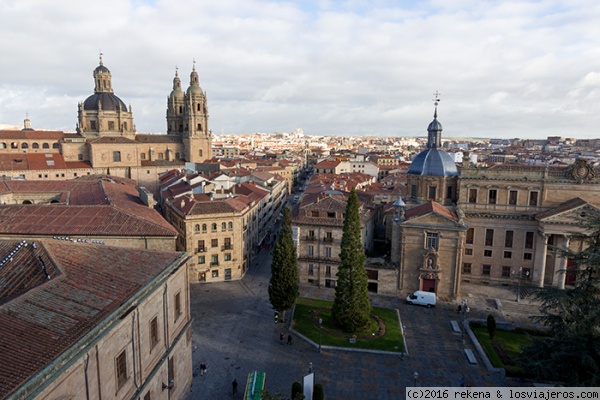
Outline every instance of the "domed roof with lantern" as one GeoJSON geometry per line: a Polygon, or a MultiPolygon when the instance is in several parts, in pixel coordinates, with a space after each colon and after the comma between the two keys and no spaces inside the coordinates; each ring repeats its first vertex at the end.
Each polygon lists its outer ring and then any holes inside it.
{"type": "Polygon", "coordinates": [[[439,103],[439,94],[436,92],[434,118],[427,128],[428,132],[428,138],[427,149],[418,154],[411,163],[407,173],[409,174],[429,176],[458,176],[459,174],[456,164],[452,158],[448,153],[441,149],[441,141],[442,125],[437,119],[437,107],[439,103]]]}

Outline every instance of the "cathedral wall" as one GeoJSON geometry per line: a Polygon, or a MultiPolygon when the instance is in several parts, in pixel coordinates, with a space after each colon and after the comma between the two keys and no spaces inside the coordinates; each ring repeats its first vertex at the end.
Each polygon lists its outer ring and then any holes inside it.
{"type": "Polygon", "coordinates": [[[89,148],[86,142],[74,142],[72,143],[68,142],[66,143],[62,143],[61,148],[61,153],[66,162],[85,161],[90,161],[89,148]]]}
{"type": "Polygon", "coordinates": [[[91,145],[91,159],[92,165],[96,168],[101,167],[134,167],[139,165],[139,162],[135,144],[131,143],[119,143],[116,139],[114,143],[95,143],[91,145]]]}

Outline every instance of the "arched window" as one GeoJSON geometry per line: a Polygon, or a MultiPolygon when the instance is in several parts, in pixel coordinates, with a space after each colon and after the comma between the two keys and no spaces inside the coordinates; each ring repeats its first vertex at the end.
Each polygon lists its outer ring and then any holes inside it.
{"type": "Polygon", "coordinates": [[[24,204],[34,204],[29,200],[25,200],[21,203],[24,204]]]}
{"type": "Polygon", "coordinates": [[[207,226],[206,224],[202,224],[202,231],[205,232],[207,231],[207,226]]]}
{"type": "Polygon", "coordinates": [[[196,224],[194,228],[195,232],[199,232],[200,230],[200,225],[198,224],[196,224]]]}
{"type": "Polygon", "coordinates": [[[1,144],[0,142],[0,149],[6,149],[7,147],[6,143],[2,142],[1,144]]]}
{"type": "Polygon", "coordinates": [[[49,149],[49,144],[47,143],[43,143],[42,146],[43,149],[49,149]]]}
{"type": "Polygon", "coordinates": [[[17,149],[18,147],[18,143],[16,142],[12,142],[11,144],[11,148],[13,149],[17,149]]]}
{"type": "Polygon", "coordinates": [[[58,142],[54,142],[56,143],[53,143],[52,148],[54,149],[58,149],[60,148],[60,144],[58,142]]]}
{"type": "Polygon", "coordinates": [[[225,222],[223,222],[222,225],[222,231],[225,231],[227,227],[227,226],[225,222]]]}
{"type": "Polygon", "coordinates": [[[33,149],[37,149],[39,148],[39,144],[37,142],[33,142],[35,143],[32,143],[32,147],[33,149]]]}
{"type": "Polygon", "coordinates": [[[232,230],[233,228],[233,223],[231,222],[229,222],[228,225],[229,230],[232,230]]]}
{"type": "Polygon", "coordinates": [[[28,143],[24,142],[21,144],[21,148],[23,149],[27,149],[29,147],[28,143]]]}
{"type": "Polygon", "coordinates": [[[217,225],[216,223],[212,223],[211,228],[212,231],[216,231],[217,229],[217,225]]]}

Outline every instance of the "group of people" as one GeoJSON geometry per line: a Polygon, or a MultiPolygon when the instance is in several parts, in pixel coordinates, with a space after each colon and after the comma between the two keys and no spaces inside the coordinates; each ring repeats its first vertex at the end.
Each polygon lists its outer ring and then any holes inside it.
{"type": "MultiPolygon", "coordinates": [[[[232,383],[232,393],[233,395],[237,394],[238,384],[237,380],[235,378],[232,383]]],[[[207,369],[207,368],[206,364],[202,363],[201,363],[199,368],[200,372],[201,377],[202,376],[206,373],[207,369]]]]}
{"type": "MultiPolygon", "coordinates": [[[[292,338],[291,334],[288,334],[287,340],[287,344],[290,345],[292,344],[292,338]]],[[[283,346],[284,342],[284,333],[280,333],[280,342],[283,346]]]]}

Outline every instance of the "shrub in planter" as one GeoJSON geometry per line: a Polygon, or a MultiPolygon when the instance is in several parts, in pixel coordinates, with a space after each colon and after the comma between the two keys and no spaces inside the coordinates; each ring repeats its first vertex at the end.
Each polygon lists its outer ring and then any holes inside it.
{"type": "Polygon", "coordinates": [[[312,400],[324,400],[324,393],[323,388],[321,384],[316,384],[313,391],[313,395],[312,400]]]}
{"type": "Polygon", "coordinates": [[[298,382],[293,382],[292,387],[291,395],[291,399],[294,400],[298,398],[303,398],[303,391],[302,384],[298,382]],[[300,395],[300,397],[297,396],[300,395]]]}

